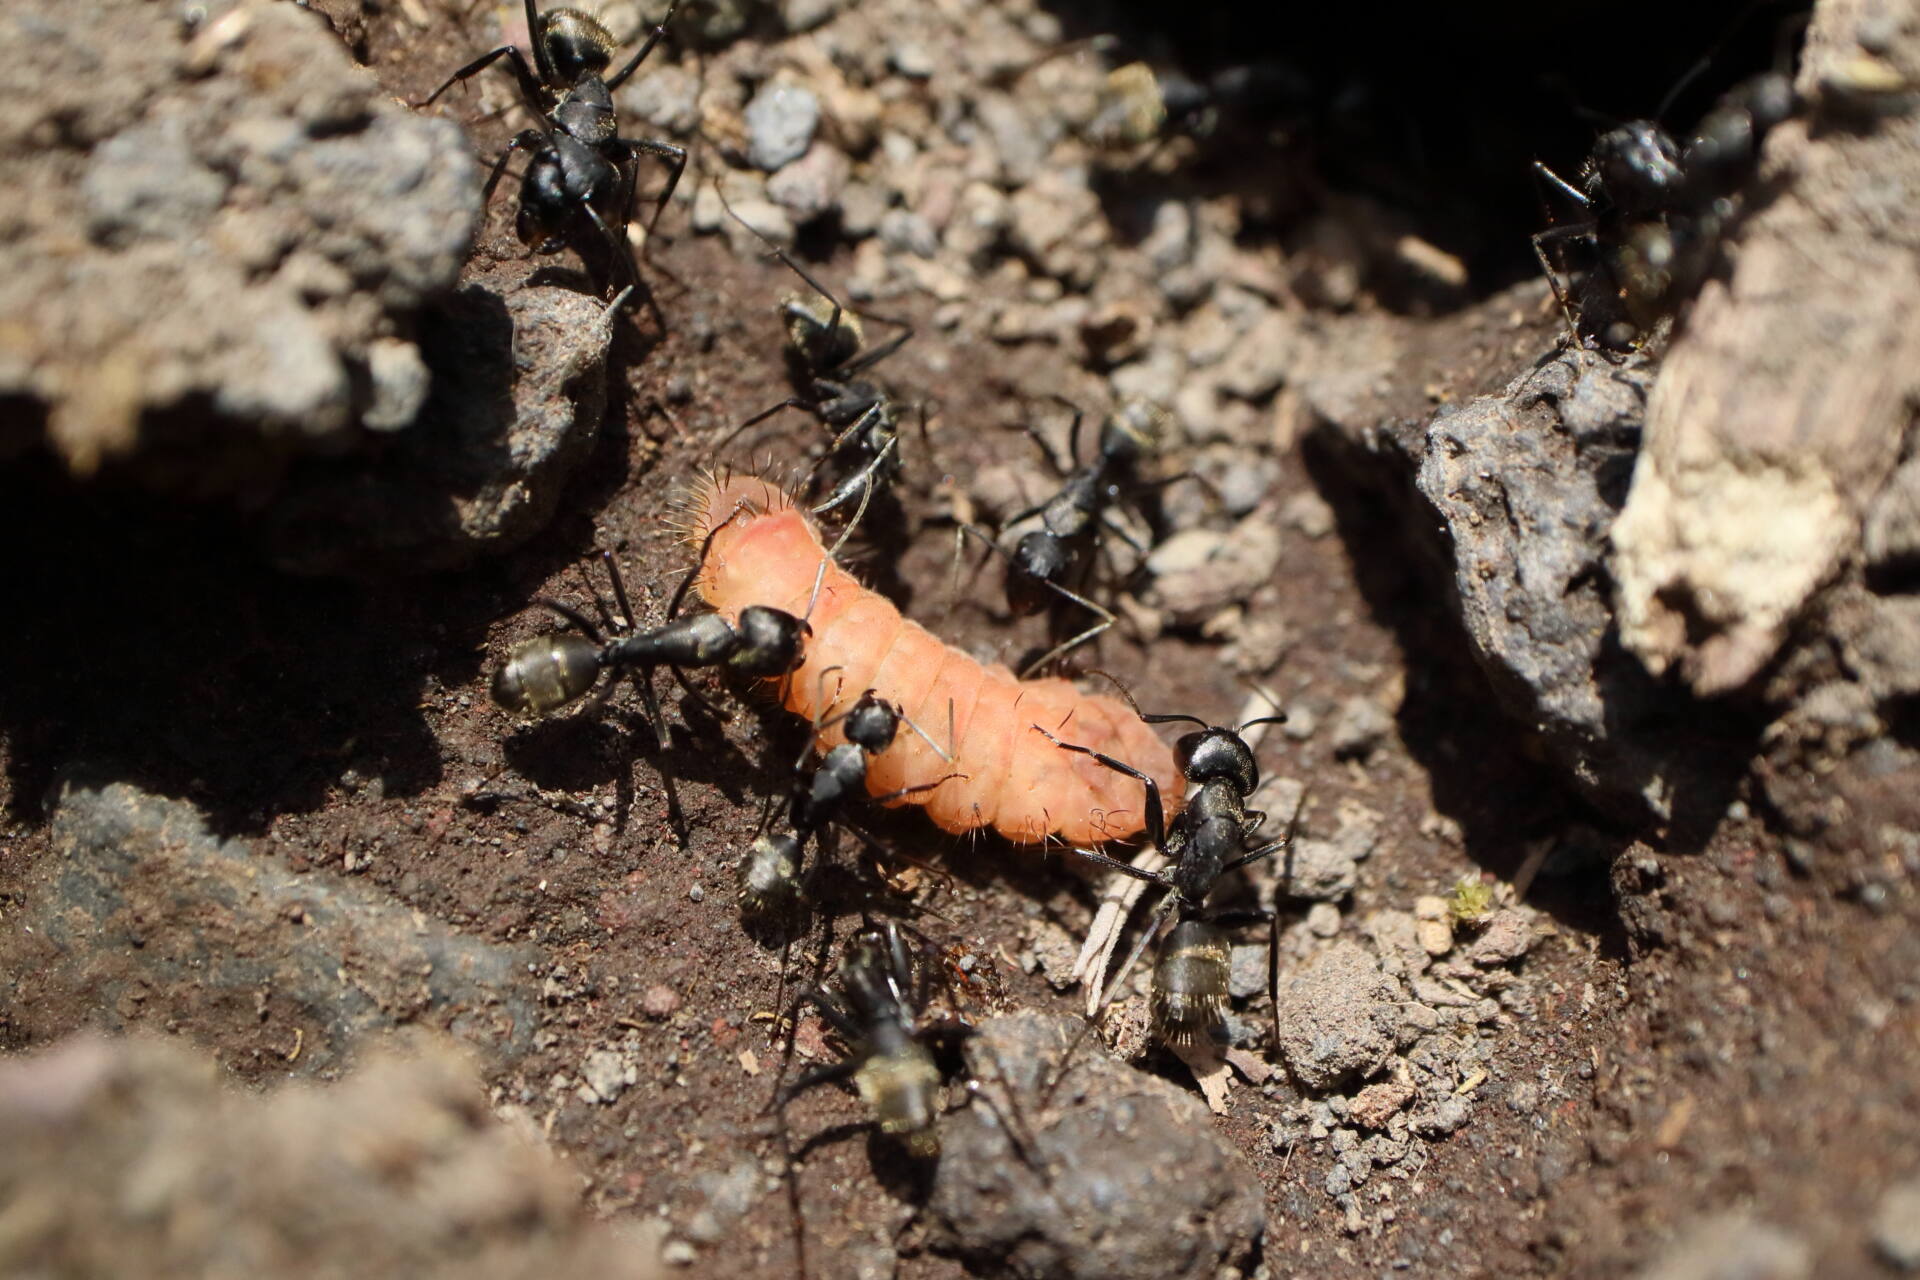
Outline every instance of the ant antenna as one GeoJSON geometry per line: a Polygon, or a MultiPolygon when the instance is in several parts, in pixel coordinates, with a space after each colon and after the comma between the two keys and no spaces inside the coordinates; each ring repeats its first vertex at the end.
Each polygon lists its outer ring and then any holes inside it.
{"type": "Polygon", "coordinates": [[[1190,722],[1205,730],[1214,727],[1202,718],[1188,714],[1148,714],[1142,710],[1126,685],[1110,673],[1100,669],[1090,669],[1086,674],[1103,678],[1111,683],[1135,713],[1144,721],[1151,724],[1190,722]]]}

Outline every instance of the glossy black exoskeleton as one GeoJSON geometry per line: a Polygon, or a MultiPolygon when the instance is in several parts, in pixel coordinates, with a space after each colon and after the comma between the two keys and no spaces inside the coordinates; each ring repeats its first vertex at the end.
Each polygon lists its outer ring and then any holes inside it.
{"type": "MultiPolygon", "coordinates": [[[[1149,724],[1186,721],[1202,726],[1177,740],[1174,757],[1188,784],[1198,789],[1170,828],[1157,782],[1124,762],[1084,746],[1063,742],[1040,726],[1032,727],[1064,749],[1089,755],[1103,765],[1141,781],[1146,792],[1146,837],[1172,864],[1161,871],[1146,871],[1099,852],[1074,849],[1081,858],[1164,889],[1165,896],[1125,961],[1098,998],[1096,1009],[1108,1004],[1167,920],[1178,917],[1159,952],[1151,1000],[1153,1031],[1162,1041],[1181,1049],[1223,1038],[1229,993],[1230,949],[1227,928],[1237,924],[1273,921],[1270,910],[1213,910],[1206,901],[1224,875],[1289,848],[1296,836],[1299,808],[1282,838],[1253,845],[1266,815],[1246,807],[1259,782],[1257,762],[1243,735],[1254,724],[1280,722],[1285,717],[1265,717],[1234,728],[1207,724],[1191,715],[1140,715],[1149,724]]],[[[1269,994],[1277,983],[1277,935],[1269,928],[1269,994]]]]}
{"type": "Polygon", "coordinates": [[[868,318],[899,330],[889,340],[867,350],[863,322],[786,252],[736,214],[727,209],[818,296],[788,295],[778,307],[785,334],[784,353],[794,394],[737,424],[721,443],[789,408],[810,413],[832,436],[823,460],[840,459],[848,471],[812,510],[817,514],[839,509],[859,495],[863,503],[886,490],[899,471],[898,432],[899,410],[884,389],[864,375],[897,351],[914,335],[910,324],[878,317],[868,318]]]}
{"type": "Polygon", "coordinates": [[[461,67],[419,106],[429,105],[451,88],[504,58],[538,124],[514,136],[488,176],[484,198],[489,200],[515,150],[528,153],[530,161],[522,178],[515,233],[534,253],[553,253],[576,243],[584,224],[591,227],[639,287],[638,273],[623,236],[631,221],[638,183],[637,157],[649,154],[667,161],[668,178],[647,228],[650,237],[685,168],[686,150],[658,140],[620,137],[612,94],[632,76],[662,38],[678,7],[676,0],[639,50],[616,73],[606,75],[619,44],[593,16],[568,7],[539,12],[535,0],[524,0],[534,66],[530,68],[519,49],[505,44],[461,67]]]}
{"type": "Polygon", "coordinates": [[[1721,241],[1739,214],[1767,132],[1791,116],[1798,105],[1789,79],[1770,71],[1736,85],[1705,115],[1683,145],[1655,121],[1633,121],[1602,133],[1581,169],[1578,185],[1569,183],[1536,161],[1536,173],[1581,207],[1587,217],[1533,235],[1534,250],[1575,335],[1615,349],[1629,349],[1693,295],[1715,267],[1721,241]],[[1591,246],[1591,263],[1570,294],[1549,258],[1548,245],[1579,241],[1591,246]]]}

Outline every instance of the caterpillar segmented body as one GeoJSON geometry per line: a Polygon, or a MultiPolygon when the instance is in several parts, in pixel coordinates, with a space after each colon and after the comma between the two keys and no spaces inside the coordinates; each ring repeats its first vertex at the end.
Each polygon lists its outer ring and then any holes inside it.
{"type": "MultiPolygon", "coordinates": [[[[1053,836],[1076,846],[1132,836],[1145,826],[1140,784],[1079,754],[1064,752],[1030,728],[1034,724],[1128,762],[1159,781],[1166,796],[1181,794],[1172,752],[1134,712],[1116,698],[1083,692],[1062,678],[1020,681],[1002,664],[985,664],[943,642],[829,560],[814,524],[777,485],[757,477],[711,480],[692,496],[689,537],[697,543],[718,527],[695,585],[707,602],[729,621],[748,605],[765,605],[808,618],[813,631],[802,664],[785,682],[784,707],[817,723],[834,718],[870,689],[897,706],[950,754],[947,761],[918,733],[904,732],[869,764],[867,787],[875,797],[948,778],[934,789],[892,802],[922,804],[935,824],[956,834],[989,825],[1016,843],[1036,843],[1053,836]]],[[[845,740],[839,725],[820,731],[815,746],[823,753],[845,740]]]]}

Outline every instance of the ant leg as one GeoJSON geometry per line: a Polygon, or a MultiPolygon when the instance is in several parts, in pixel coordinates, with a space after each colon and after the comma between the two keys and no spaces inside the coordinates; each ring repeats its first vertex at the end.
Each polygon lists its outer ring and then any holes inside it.
{"type": "MultiPolygon", "coordinates": [[[[887,950],[888,966],[887,980],[892,993],[903,1008],[923,1008],[929,992],[914,984],[914,973],[908,949],[896,922],[886,919],[881,927],[887,950]],[[914,985],[914,999],[912,1005],[908,1005],[907,989],[914,985]]],[[[922,974],[923,980],[927,972],[923,967],[922,974]]]]}
{"type": "Polygon", "coordinates": [[[1079,634],[1063,642],[1023,669],[1018,677],[1023,680],[1030,678],[1034,672],[1044,669],[1073,649],[1092,640],[1114,625],[1117,620],[1114,614],[1090,599],[1049,580],[1046,584],[1060,596],[1087,609],[1098,617],[1099,621],[1079,634]]]}
{"type": "Polygon", "coordinates": [[[821,670],[817,679],[817,697],[820,710],[814,720],[812,737],[793,766],[792,772],[797,774],[803,769],[814,750],[814,742],[823,731],[845,720],[851,713],[851,708],[829,718],[824,718],[827,708],[837,704],[844,689],[844,674],[831,699],[827,697],[825,690],[827,676],[835,672],[843,672],[844,668],[837,664],[821,670]]]}
{"type": "MultiPolygon", "coordinates": [[[[1143,558],[1148,554],[1148,550],[1123,527],[1112,520],[1106,512],[1102,511],[1098,517],[1101,527],[1109,534],[1123,542],[1137,555],[1143,558]]],[[[1173,479],[1191,478],[1200,479],[1190,473],[1173,479]]],[[[1109,561],[1110,569],[1113,564],[1109,561]]]]}
{"type": "MultiPolygon", "coordinates": [[[[678,9],[680,0],[673,0],[666,13],[653,28],[647,40],[625,66],[605,82],[610,92],[619,89],[647,58],[664,36],[678,9]]],[[[533,0],[528,0],[530,9],[533,0]]]]}
{"type": "Polygon", "coordinates": [[[646,226],[646,239],[641,250],[644,256],[653,239],[655,229],[685,170],[689,155],[685,148],[673,144],[641,139],[618,139],[631,152],[637,152],[666,160],[669,172],[667,182],[656,202],[654,211],[646,226]]]}
{"type": "MultiPolygon", "coordinates": [[[[1107,972],[1128,918],[1150,884],[1165,884],[1162,874],[1169,862],[1161,851],[1150,846],[1139,851],[1131,862],[1127,873],[1111,877],[1102,891],[1101,901],[1070,975],[1074,979],[1087,983],[1090,974],[1101,974],[1107,972]]],[[[1087,1013],[1091,1016],[1099,994],[1098,982],[1089,985],[1087,1013]]]]}
{"type": "Polygon", "coordinates": [[[1576,346],[1580,343],[1577,321],[1567,291],[1547,256],[1546,247],[1549,243],[1593,237],[1594,225],[1589,222],[1549,228],[1533,234],[1530,241],[1535,256],[1552,289],[1576,346]]]}
{"type": "MultiPolygon", "coordinates": [[[[654,687],[654,673],[650,670],[630,672],[639,689],[645,715],[654,729],[662,754],[659,770],[663,790],[667,799],[669,823],[675,831],[684,849],[690,837],[672,774],[663,754],[671,748],[671,739],[654,687]]],[[[608,685],[608,692],[617,681],[610,681],[608,685]]]]}
{"type": "MultiPolygon", "coordinates": [[[[631,283],[627,287],[627,291],[644,288],[630,243],[624,235],[617,234],[599,213],[589,202],[580,206],[606,244],[611,259],[609,287],[612,283],[612,272],[626,275],[631,283]]],[[[653,302],[650,291],[644,291],[648,301],[653,302]]]]}
{"type": "Polygon", "coordinates": [[[1310,792],[1303,790],[1290,819],[1287,830],[1281,838],[1225,863],[1218,874],[1223,874],[1263,859],[1282,849],[1290,848],[1294,843],[1303,811],[1310,792]]]}
{"type": "Polygon", "coordinates": [[[571,607],[549,599],[541,598],[531,602],[553,612],[569,623],[597,645],[604,645],[605,641],[599,630],[580,613],[571,607]]]}
{"type": "Polygon", "coordinates": [[[477,74],[503,57],[510,60],[510,67],[530,107],[538,110],[544,96],[543,81],[547,75],[540,46],[535,42],[536,59],[543,61],[541,78],[536,78],[518,49],[510,45],[497,48],[465,65],[451,75],[448,80],[426,98],[410,105],[415,109],[423,109],[431,105],[453,86],[477,74]]]}
{"type": "MultiPolygon", "coordinates": [[[[809,1071],[777,1092],[774,1105],[782,1108],[796,1096],[820,1085],[848,1079],[855,1074],[861,1064],[859,1058],[849,1058],[837,1063],[831,1064],[809,1071]]],[[[842,1034],[851,1034],[844,1029],[842,1034]]]]}
{"type": "Polygon", "coordinates": [[[602,558],[610,579],[616,603],[620,610],[625,629],[630,632],[636,629],[634,615],[623,580],[611,551],[602,549],[602,558]]]}
{"type": "Polygon", "coordinates": [[[899,327],[900,332],[886,342],[865,352],[857,358],[842,365],[836,372],[841,379],[853,377],[873,367],[896,352],[916,334],[913,326],[905,321],[877,316],[862,312],[862,317],[868,320],[899,327]]]}
{"type": "Polygon", "coordinates": [[[504,174],[511,157],[515,151],[535,148],[544,141],[544,135],[538,130],[529,129],[515,135],[504,147],[499,158],[494,164],[483,187],[483,208],[489,203],[500,179],[504,174]]]}
{"type": "MultiPolygon", "coordinates": [[[[1067,476],[1072,470],[1072,457],[1070,456],[1067,463],[1062,463],[1052,444],[1029,422],[1023,422],[1022,429],[1041,451],[1049,466],[1060,476],[1067,476]]],[[[1012,518],[1004,523],[1010,525],[1044,509],[1043,505],[1021,515],[1012,518]]],[[[1071,435],[1077,440],[1077,434],[1079,419],[1077,413],[1071,435]]]]}
{"type": "Polygon", "coordinates": [[[891,801],[903,799],[910,796],[930,792],[936,789],[947,781],[968,779],[971,775],[952,773],[930,783],[915,785],[884,794],[871,797],[872,803],[885,806],[891,801]]]}
{"type": "Polygon", "coordinates": [[[856,490],[864,487],[861,506],[863,511],[876,486],[876,474],[898,447],[898,435],[890,435],[886,443],[865,466],[841,482],[829,496],[828,500],[810,509],[815,514],[823,514],[843,504],[851,498],[856,490]]]}
{"type": "Polygon", "coordinates": [[[546,50],[536,0],[524,0],[524,6],[528,37],[540,75],[540,84],[551,84],[557,81],[558,77],[553,63],[546,50]]]}
{"type": "MultiPolygon", "coordinates": [[[[1167,843],[1163,804],[1158,783],[1154,778],[1126,763],[1089,747],[1064,742],[1038,724],[1032,724],[1031,728],[1062,749],[1090,756],[1106,767],[1142,782],[1146,793],[1145,828],[1149,841],[1155,848],[1164,849],[1167,843]]],[[[1083,850],[1073,850],[1092,860],[1132,873],[1128,864],[1083,850]]]]}
{"type": "Polygon", "coordinates": [[[669,672],[682,689],[686,696],[697,704],[714,720],[724,722],[730,718],[709,699],[690,684],[682,670],[677,667],[669,667],[669,672]]]}
{"type": "Polygon", "coordinates": [[[747,429],[760,423],[787,409],[811,410],[811,405],[807,401],[795,395],[773,405],[738,424],[713,445],[716,454],[736,437],[747,429]]]}

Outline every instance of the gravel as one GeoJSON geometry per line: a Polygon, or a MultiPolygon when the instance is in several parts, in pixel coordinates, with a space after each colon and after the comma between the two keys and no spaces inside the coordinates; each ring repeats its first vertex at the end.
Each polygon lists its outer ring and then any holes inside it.
{"type": "Polygon", "coordinates": [[[817,96],[806,87],[775,80],[762,87],[748,104],[744,115],[748,133],[748,158],[755,167],[772,173],[799,159],[809,150],[820,119],[820,106],[817,96]]]}

